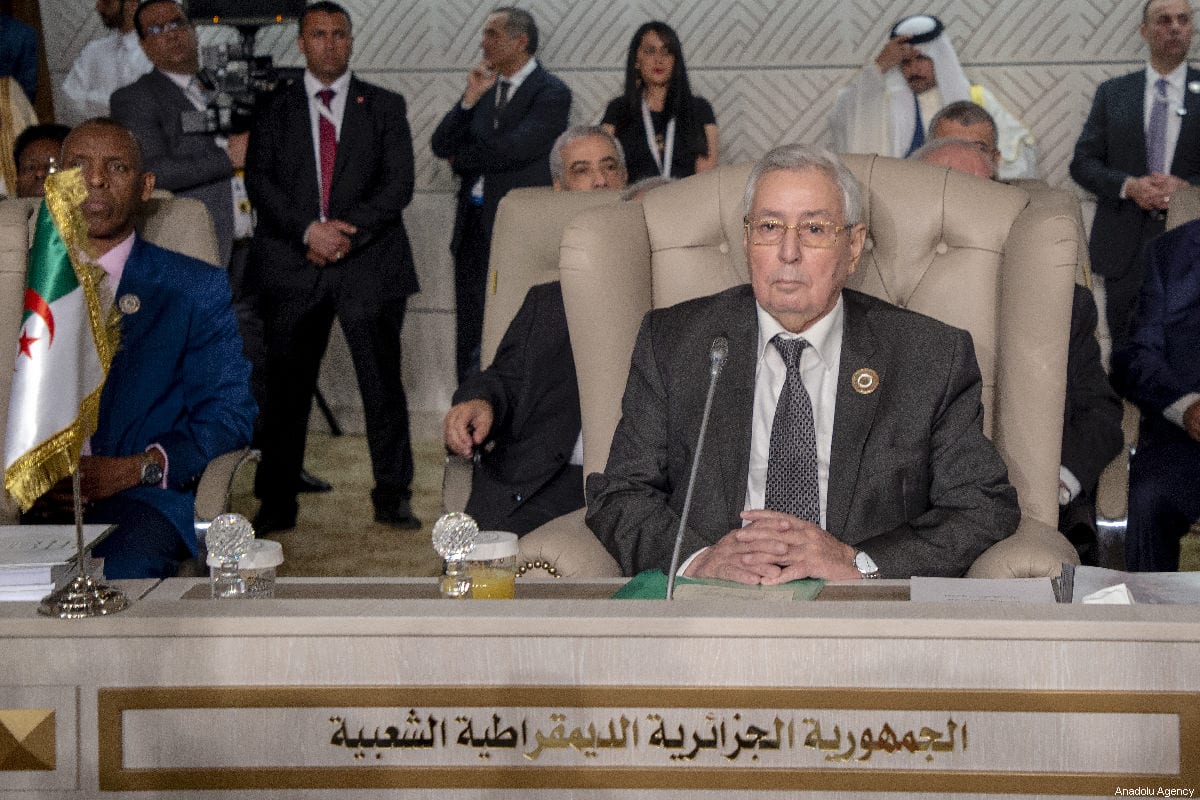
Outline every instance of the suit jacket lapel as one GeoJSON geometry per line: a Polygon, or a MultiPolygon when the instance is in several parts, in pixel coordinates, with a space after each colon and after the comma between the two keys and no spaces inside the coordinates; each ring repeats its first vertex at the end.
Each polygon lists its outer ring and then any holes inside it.
{"type": "Polygon", "coordinates": [[[874,420],[880,395],[879,386],[885,391],[888,378],[886,353],[880,349],[871,328],[869,313],[851,292],[844,292],[844,330],[838,378],[826,515],[826,530],[842,539],[858,476],[862,467],[861,458],[865,442],[874,420]],[[856,372],[863,368],[873,369],[878,375],[876,390],[863,395],[854,389],[852,380],[856,372]]]}
{"type": "MultiPolygon", "coordinates": [[[[543,81],[544,71],[539,64],[517,88],[515,92],[511,93],[505,107],[498,116],[499,128],[503,128],[524,116],[530,104],[530,100],[543,81]]],[[[490,107],[494,109],[498,89],[495,84],[486,96],[480,102],[490,101],[490,107]]]]}
{"type": "Polygon", "coordinates": [[[288,104],[287,117],[283,130],[292,133],[291,141],[285,145],[292,148],[293,157],[302,168],[300,177],[302,185],[298,187],[298,195],[295,199],[297,204],[314,208],[319,212],[320,206],[320,191],[318,179],[318,167],[307,93],[302,80],[297,80],[291,89],[292,94],[288,104]]]}
{"type": "Polygon", "coordinates": [[[330,206],[334,206],[334,198],[344,171],[350,168],[353,154],[368,152],[372,146],[369,127],[369,97],[363,90],[357,79],[352,77],[346,99],[335,161],[334,176],[330,206]]]}
{"type": "Polygon", "coordinates": [[[1189,86],[1200,80],[1200,72],[1188,66],[1186,73],[1183,105],[1184,113],[1182,117],[1179,133],[1172,161],[1172,172],[1179,174],[1175,169],[1176,162],[1181,165],[1193,163],[1194,152],[1199,143],[1197,132],[1200,131],[1200,92],[1192,92],[1189,86]]]}
{"type": "Polygon", "coordinates": [[[709,431],[710,441],[706,446],[720,453],[721,486],[726,493],[726,506],[734,520],[744,507],[752,431],[753,405],[757,361],[758,331],[756,308],[750,286],[746,285],[743,292],[734,297],[735,304],[728,315],[723,329],[729,341],[729,354],[715,393],[709,431]]]}

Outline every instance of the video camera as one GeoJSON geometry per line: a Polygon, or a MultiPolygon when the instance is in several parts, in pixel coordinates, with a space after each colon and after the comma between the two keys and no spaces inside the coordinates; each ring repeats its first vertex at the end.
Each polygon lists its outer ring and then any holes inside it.
{"type": "Polygon", "coordinates": [[[307,0],[188,0],[187,15],[194,24],[224,24],[236,26],[240,41],[203,47],[200,52],[202,68],[198,76],[212,98],[205,109],[182,112],[181,121],[184,133],[227,135],[249,130],[254,112],[261,100],[282,84],[302,77],[304,69],[297,67],[275,67],[271,56],[254,56],[256,33],[261,26],[281,24],[287,20],[300,19],[307,0]]]}

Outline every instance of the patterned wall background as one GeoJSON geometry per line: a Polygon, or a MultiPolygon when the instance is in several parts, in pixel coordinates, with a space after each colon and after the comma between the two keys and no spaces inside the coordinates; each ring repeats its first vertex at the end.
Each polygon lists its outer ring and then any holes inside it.
{"type": "MultiPolygon", "coordinates": [[[[836,92],[879,50],[893,21],[910,13],[935,13],[945,22],[970,79],[984,84],[1033,131],[1039,145],[1041,175],[1053,185],[1071,185],[1066,168],[1096,85],[1108,77],[1140,68],[1147,54],[1137,31],[1143,0],[1003,0],[933,0],[925,5],[897,0],[618,0],[585,2],[526,0],[543,34],[538,57],[574,91],[573,122],[596,121],[608,99],[620,92],[627,39],[641,22],[657,17],[668,22],[680,33],[694,90],[710,99],[720,124],[722,162],[750,161],[778,142],[826,139],[826,119],[836,92]]],[[[417,160],[417,197],[406,216],[417,250],[424,292],[412,300],[405,371],[419,428],[435,436],[452,390],[452,274],[446,246],[452,214],[453,176],[429,150],[429,136],[439,120],[462,93],[466,71],[479,57],[479,32],[492,4],[466,0],[342,0],[353,17],[356,37],[352,66],[360,76],[400,92],[407,98],[417,160]]],[[[40,0],[49,62],[56,91],[83,43],[103,33],[91,3],[80,0],[40,0]]],[[[272,54],[281,65],[301,65],[292,23],[261,31],[257,51],[272,54]]],[[[356,398],[330,380],[327,391],[335,405],[353,416],[356,398]]],[[[201,43],[230,38],[229,30],[202,28],[201,43]]]]}

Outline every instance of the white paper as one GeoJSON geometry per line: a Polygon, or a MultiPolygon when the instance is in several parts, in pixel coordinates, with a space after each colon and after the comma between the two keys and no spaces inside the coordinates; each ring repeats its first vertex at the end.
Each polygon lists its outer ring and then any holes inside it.
{"type": "Polygon", "coordinates": [[[1200,604],[1200,572],[1146,573],[1133,573],[1094,567],[1075,567],[1072,597],[1076,603],[1085,602],[1084,598],[1111,587],[1124,585],[1134,604],[1200,604]]]}
{"type": "Polygon", "coordinates": [[[1044,578],[989,579],[912,577],[910,584],[910,599],[914,602],[983,602],[1052,604],[1056,602],[1051,579],[1044,578]]]}
{"type": "MultiPolygon", "coordinates": [[[[0,569],[60,564],[74,558],[77,553],[77,539],[74,525],[0,525],[0,569]]],[[[106,524],[83,525],[84,546],[86,551],[113,526],[106,524]]]]}
{"type": "Polygon", "coordinates": [[[1123,582],[1091,593],[1083,597],[1080,602],[1084,604],[1105,604],[1128,605],[1133,604],[1133,599],[1127,587],[1123,582]]]}

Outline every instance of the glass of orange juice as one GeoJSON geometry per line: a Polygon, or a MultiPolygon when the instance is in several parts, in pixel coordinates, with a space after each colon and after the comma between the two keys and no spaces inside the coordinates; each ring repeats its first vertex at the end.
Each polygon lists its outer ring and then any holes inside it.
{"type": "Polygon", "coordinates": [[[466,566],[471,579],[471,599],[514,599],[515,583],[519,548],[516,534],[502,531],[480,531],[473,549],[467,557],[466,566]]]}

